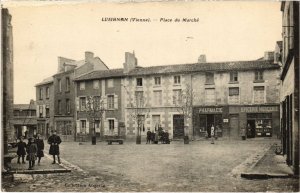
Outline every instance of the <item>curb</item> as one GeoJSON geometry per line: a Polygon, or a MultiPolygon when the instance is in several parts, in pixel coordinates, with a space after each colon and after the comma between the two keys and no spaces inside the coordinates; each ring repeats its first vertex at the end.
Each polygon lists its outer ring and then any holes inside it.
{"type": "Polygon", "coordinates": [[[262,179],[277,178],[293,178],[293,175],[285,174],[272,174],[256,173],[241,173],[241,177],[243,178],[250,179],[262,179]]]}

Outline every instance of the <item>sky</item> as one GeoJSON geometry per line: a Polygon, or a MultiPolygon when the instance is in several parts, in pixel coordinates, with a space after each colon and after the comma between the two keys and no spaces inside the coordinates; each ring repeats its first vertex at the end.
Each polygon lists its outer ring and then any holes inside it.
{"type": "Polygon", "coordinates": [[[220,1],[216,2],[173,2],[137,3],[61,2],[13,2],[9,1],[4,3],[3,7],[8,8],[12,16],[14,55],[14,104],[27,103],[36,97],[34,85],[56,73],[58,64],[58,56],[79,60],[84,59],[84,51],[91,51],[103,61],[110,68],[122,68],[125,60],[125,53],[134,51],[140,66],[148,66],[191,63],[196,63],[200,54],[205,54],[208,62],[250,60],[254,60],[263,56],[265,51],[274,51],[276,41],[281,40],[281,19],[280,2],[271,1],[225,2],[220,1]],[[148,19],[152,22],[110,22],[102,21],[102,18],[111,18],[113,17],[148,19]],[[182,22],[182,18],[196,18],[199,22],[182,22]],[[161,18],[172,19],[172,22],[160,22],[161,18]],[[181,22],[174,22],[174,18],[179,18],[181,22]]]}

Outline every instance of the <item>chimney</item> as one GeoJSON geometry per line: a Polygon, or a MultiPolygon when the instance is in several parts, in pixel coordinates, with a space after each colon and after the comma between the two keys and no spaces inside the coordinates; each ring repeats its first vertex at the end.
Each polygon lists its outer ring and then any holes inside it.
{"type": "Polygon", "coordinates": [[[125,52],[125,63],[123,63],[124,69],[124,73],[128,73],[129,72],[137,67],[137,58],[135,56],[134,51],[133,53],[127,52],[125,52]]]}
{"type": "Polygon", "coordinates": [[[274,52],[268,51],[267,50],[264,54],[264,60],[274,60],[274,52]]]}
{"type": "Polygon", "coordinates": [[[200,55],[198,58],[198,63],[206,63],[206,55],[200,55]]]}
{"type": "Polygon", "coordinates": [[[94,57],[94,53],[92,52],[86,51],[85,54],[85,61],[87,62],[91,62],[91,64],[94,57]]]}

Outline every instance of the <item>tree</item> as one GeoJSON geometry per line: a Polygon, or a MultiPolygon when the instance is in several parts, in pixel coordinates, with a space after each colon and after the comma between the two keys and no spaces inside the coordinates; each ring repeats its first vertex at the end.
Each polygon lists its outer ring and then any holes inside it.
{"type": "MultiPolygon", "coordinates": [[[[99,118],[101,124],[99,125],[102,125],[103,115],[103,114],[106,110],[104,100],[99,96],[88,96],[87,99],[86,110],[88,117],[89,122],[92,124],[93,136],[95,140],[96,133],[95,128],[95,120],[99,118]]],[[[93,142],[93,137],[92,140],[93,142]]],[[[102,126],[101,127],[102,130],[102,126]]]]}
{"type": "Polygon", "coordinates": [[[184,134],[185,138],[188,138],[189,133],[189,129],[186,125],[186,122],[188,122],[188,120],[192,118],[193,110],[193,99],[195,98],[195,94],[190,84],[186,84],[183,90],[179,90],[173,97],[174,97],[173,100],[177,109],[177,110],[180,114],[184,116],[184,134]]]}

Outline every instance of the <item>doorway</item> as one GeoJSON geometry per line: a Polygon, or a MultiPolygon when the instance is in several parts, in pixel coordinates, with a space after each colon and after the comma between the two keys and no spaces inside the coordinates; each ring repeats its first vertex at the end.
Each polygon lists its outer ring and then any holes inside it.
{"type": "Polygon", "coordinates": [[[207,129],[209,139],[211,136],[211,127],[213,124],[215,128],[215,126],[214,115],[212,114],[208,114],[207,117],[207,129]]]}
{"type": "Polygon", "coordinates": [[[239,118],[238,114],[233,114],[231,115],[230,116],[230,129],[229,134],[230,138],[237,139],[239,138],[239,118]]]}
{"type": "Polygon", "coordinates": [[[173,138],[183,138],[184,134],[184,116],[182,115],[173,115],[173,138]]]}
{"type": "Polygon", "coordinates": [[[255,131],[255,120],[247,120],[247,132],[246,130],[247,134],[247,138],[254,138],[256,134],[255,131]]]}

